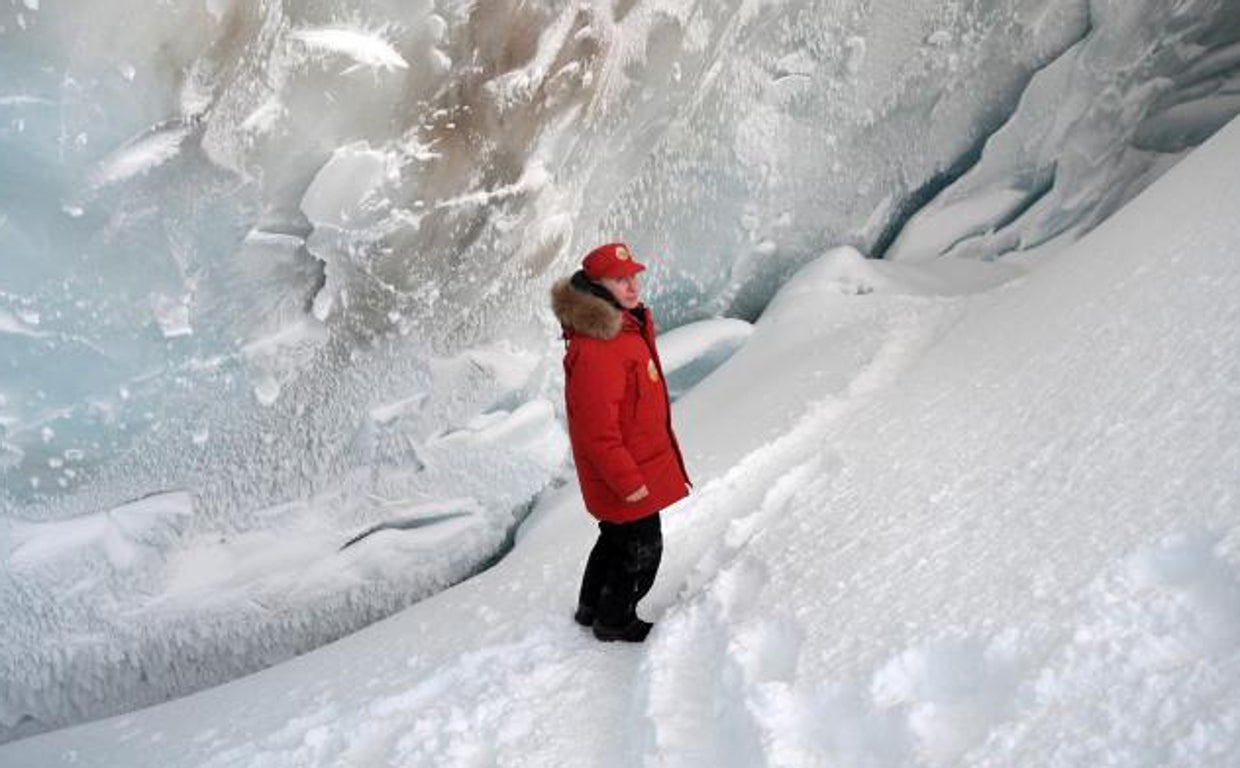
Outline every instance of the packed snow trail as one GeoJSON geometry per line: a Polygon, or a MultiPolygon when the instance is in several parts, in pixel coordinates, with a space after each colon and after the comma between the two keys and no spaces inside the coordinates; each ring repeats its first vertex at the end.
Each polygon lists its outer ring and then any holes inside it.
{"type": "Polygon", "coordinates": [[[493,569],[339,642],[250,677],[154,709],[0,746],[1,764],[281,766],[331,765],[874,766],[1143,765],[1228,766],[1240,751],[1240,496],[1240,338],[1240,223],[1230,210],[1240,195],[1240,124],[1235,122],[1094,233],[1022,279],[970,298],[881,290],[886,269],[836,252],[793,281],[758,325],[745,348],[680,402],[676,416],[699,491],[667,514],[667,560],[645,609],[659,622],[645,646],[596,644],[569,616],[592,530],[571,484],[548,494],[524,528],[512,554],[493,569]],[[817,373],[818,405],[795,412],[790,396],[817,373]],[[765,422],[745,419],[747,398],[771,405],[765,422]],[[874,290],[843,290],[861,278],[874,290]]]}

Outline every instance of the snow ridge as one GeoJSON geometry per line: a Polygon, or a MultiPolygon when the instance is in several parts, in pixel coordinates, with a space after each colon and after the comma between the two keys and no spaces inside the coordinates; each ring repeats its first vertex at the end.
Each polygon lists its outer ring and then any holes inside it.
{"type": "MultiPolygon", "coordinates": [[[[701,554],[683,582],[677,602],[686,605],[666,615],[641,666],[636,693],[642,703],[646,733],[642,764],[652,766],[708,766],[812,765],[811,755],[822,753],[822,724],[815,719],[811,704],[791,695],[804,629],[796,616],[772,615],[760,610],[769,580],[763,562],[747,554],[748,545],[770,519],[786,512],[796,490],[838,469],[822,446],[830,442],[831,424],[864,405],[870,396],[897,382],[900,372],[930,343],[962,308],[960,300],[938,299],[918,302],[892,316],[884,341],[841,394],[820,400],[790,432],[754,451],[723,476],[706,484],[666,525],[669,538],[694,529],[696,539],[717,542],[701,554]]],[[[827,259],[847,263],[845,253],[827,259]]],[[[875,744],[888,744],[887,738],[876,738],[875,744]]]]}

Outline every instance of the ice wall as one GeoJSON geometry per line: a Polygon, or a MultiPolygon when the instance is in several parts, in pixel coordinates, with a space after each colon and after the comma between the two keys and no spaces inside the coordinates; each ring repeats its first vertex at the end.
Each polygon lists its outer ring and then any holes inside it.
{"type": "Polygon", "coordinates": [[[0,723],[56,724],[111,711],[106,673],[75,699],[69,669],[106,669],[120,653],[135,659],[126,706],[213,681],[178,666],[190,650],[269,632],[284,639],[219,669],[230,675],[355,627],[442,581],[400,580],[384,565],[360,577],[342,564],[337,587],[291,594],[271,585],[315,558],[249,558],[265,535],[320,535],[323,552],[340,536],[458,499],[478,523],[457,546],[476,565],[502,545],[504,525],[562,466],[555,329],[544,307],[546,286],[597,240],[625,237],[651,265],[648,295],[667,326],[716,315],[755,316],[784,276],[834,243],[906,259],[949,252],[987,258],[1088,228],[1239,109],[1240,23],[1235,3],[1074,0],[624,0],[206,1],[55,3],[0,0],[0,540],[0,612],[7,616],[5,646],[29,654],[4,670],[14,703],[0,723]],[[277,610],[256,615],[226,605],[198,620],[166,607],[207,541],[242,542],[221,561],[251,564],[258,587],[232,584],[238,595],[314,612],[313,631],[277,610]],[[154,493],[186,502],[154,528],[127,526],[133,502],[154,493]],[[32,561],[51,526],[78,520],[96,533],[32,561]],[[108,544],[141,554],[100,572],[90,555],[108,544]],[[74,628],[93,638],[56,663],[74,628]],[[120,630],[135,609],[145,629],[120,630]]]}
{"type": "Polygon", "coordinates": [[[1007,123],[990,137],[980,155],[967,157],[967,171],[911,217],[886,255],[896,259],[924,259],[944,255],[989,258],[1063,244],[1092,229],[1240,111],[1240,4],[1210,1],[1178,3],[1092,2],[1089,34],[1033,77],[1007,123]]]}

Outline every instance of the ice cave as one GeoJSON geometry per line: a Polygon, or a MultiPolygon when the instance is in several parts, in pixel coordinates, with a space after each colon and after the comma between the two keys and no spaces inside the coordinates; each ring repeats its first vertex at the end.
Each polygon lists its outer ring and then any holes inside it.
{"type": "Polygon", "coordinates": [[[1240,752],[1240,677],[1240,347],[1236,347],[1240,234],[1225,204],[1240,175],[1240,1],[1219,0],[0,0],[0,765],[1100,765],[1233,765],[1240,752]],[[601,660],[572,634],[563,607],[507,594],[569,595],[585,536],[564,424],[562,342],[546,293],[593,245],[622,239],[648,264],[644,300],[656,310],[676,416],[701,479],[672,535],[685,540],[658,597],[657,659],[601,660]],[[421,693],[386,699],[293,686],[343,660],[346,642],[421,693]],[[619,736],[580,720],[555,665],[568,655],[629,694],[602,698],[605,717],[642,721],[619,736]],[[913,581],[975,583],[1007,561],[1025,586],[919,614],[913,581]],[[1125,687],[1091,710],[1086,688],[1152,669],[1169,676],[1162,694],[1125,687]],[[336,704],[245,716],[240,701],[296,690],[336,704]],[[1164,713],[1114,722],[1096,711],[1131,699],[1164,713]],[[884,545],[889,570],[869,572],[859,552],[884,545]],[[1158,624],[1204,626],[1199,636],[1159,636],[1158,624]],[[556,717],[575,735],[557,740],[539,730],[556,717]],[[501,692],[518,677],[544,700],[501,692]],[[1110,660],[1097,636],[1132,652],[1110,660]],[[1032,543],[1060,570],[1040,571],[1032,543]],[[800,548],[821,535],[840,550],[800,548]]]}

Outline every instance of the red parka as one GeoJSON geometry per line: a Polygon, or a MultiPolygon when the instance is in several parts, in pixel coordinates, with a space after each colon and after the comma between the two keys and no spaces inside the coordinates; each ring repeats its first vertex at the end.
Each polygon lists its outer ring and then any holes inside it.
{"type": "Polygon", "coordinates": [[[570,440],[585,506],[597,519],[617,523],[634,521],[653,514],[686,496],[689,481],[671,423],[669,400],[655,343],[654,320],[647,308],[644,327],[631,312],[621,310],[600,297],[574,287],[567,278],[552,286],[552,306],[564,329],[567,347],[564,359],[566,408],[570,440]],[[645,485],[650,495],[633,503],[624,500],[645,485]]]}

